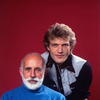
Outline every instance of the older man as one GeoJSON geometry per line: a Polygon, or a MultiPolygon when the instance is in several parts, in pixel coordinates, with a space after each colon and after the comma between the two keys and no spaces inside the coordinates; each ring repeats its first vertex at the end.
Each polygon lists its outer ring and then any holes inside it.
{"type": "Polygon", "coordinates": [[[45,71],[44,63],[44,59],[39,55],[41,54],[35,53],[30,53],[28,54],[23,58],[21,62],[21,66],[19,70],[20,74],[22,78],[23,82],[22,86],[19,87],[7,92],[2,95],[1,100],[65,100],[64,96],[61,94],[43,85],[42,84],[44,77],[44,69],[45,71]]]}

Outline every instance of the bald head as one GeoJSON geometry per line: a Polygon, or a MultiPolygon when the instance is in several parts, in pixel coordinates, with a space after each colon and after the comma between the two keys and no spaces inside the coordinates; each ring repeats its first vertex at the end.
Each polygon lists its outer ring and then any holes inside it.
{"type": "Polygon", "coordinates": [[[24,65],[25,67],[25,63],[31,59],[35,60],[36,61],[40,61],[42,65],[43,69],[44,67],[45,61],[44,60],[40,54],[35,52],[31,53],[29,53],[22,59],[21,64],[21,68],[22,70],[24,65]]]}

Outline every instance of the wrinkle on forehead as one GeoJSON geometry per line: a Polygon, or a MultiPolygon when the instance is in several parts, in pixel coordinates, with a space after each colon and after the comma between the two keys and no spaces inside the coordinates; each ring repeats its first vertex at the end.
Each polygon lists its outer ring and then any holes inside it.
{"type": "Polygon", "coordinates": [[[31,63],[34,63],[34,61],[41,61],[43,67],[44,63],[44,59],[41,57],[42,56],[37,53],[33,53],[31,54],[26,55],[23,59],[23,67],[27,61],[31,63]]]}

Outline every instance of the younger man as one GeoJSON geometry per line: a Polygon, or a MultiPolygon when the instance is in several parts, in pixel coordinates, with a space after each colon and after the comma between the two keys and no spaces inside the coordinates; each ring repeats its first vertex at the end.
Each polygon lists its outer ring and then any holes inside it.
{"type": "Polygon", "coordinates": [[[41,55],[45,59],[46,65],[46,67],[47,73],[44,80],[44,85],[45,85],[51,88],[64,94],[67,99],[68,100],[87,100],[87,99],[90,94],[89,91],[88,93],[92,80],[92,73],[90,65],[87,61],[73,54],[72,51],[76,43],[76,39],[75,34],[70,27],[64,24],[61,24],[57,23],[53,25],[52,25],[45,34],[43,42],[46,50],[48,51],[41,55]]]}

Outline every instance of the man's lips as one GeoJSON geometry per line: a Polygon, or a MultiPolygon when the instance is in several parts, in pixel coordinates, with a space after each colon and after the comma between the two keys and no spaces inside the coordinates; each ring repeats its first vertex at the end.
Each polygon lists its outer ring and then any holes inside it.
{"type": "Polygon", "coordinates": [[[61,58],[65,55],[56,55],[57,58],[61,58]]]}
{"type": "Polygon", "coordinates": [[[35,83],[37,83],[37,81],[35,80],[29,80],[28,82],[32,84],[35,83]]]}

